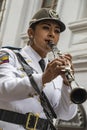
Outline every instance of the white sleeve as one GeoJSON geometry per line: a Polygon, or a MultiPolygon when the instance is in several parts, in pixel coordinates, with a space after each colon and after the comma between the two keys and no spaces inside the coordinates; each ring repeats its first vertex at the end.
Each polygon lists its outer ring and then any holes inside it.
{"type": "MultiPolygon", "coordinates": [[[[18,69],[17,66],[14,65],[15,61],[16,62],[14,57],[12,54],[9,58],[9,62],[0,64],[0,98],[1,100],[10,101],[24,99],[29,97],[29,94],[34,95],[36,93],[34,89],[31,85],[30,81],[27,75],[26,75],[23,77],[20,76],[20,74],[17,69],[18,69]]],[[[33,74],[33,76],[37,84],[39,83],[39,86],[42,87],[41,83],[42,75],[40,74],[33,74]]]]}
{"type": "Polygon", "coordinates": [[[59,119],[68,120],[72,119],[76,114],[77,112],[78,107],[77,104],[72,103],[70,99],[70,92],[68,91],[69,87],[68,89],[69,86],[67,86],[63,85],[61,93],[61,96],[59,104],[55,109],[57,114],[57,116],[59,119]]]}
{"type": "Polygon", "coordinates": [[[67,120],[71,119],[76,115],[77,111],[77,105],[72,103],[71,103],[70,99],[70,95],[68,90],[69,88],[69,86],[65,86],[62,81],[63,81],[61,77],[59,75],[59,77],[54,80],[54,81],[47,84],[46,83],[46,88],[45,86],[44,90],[47,96],[48,97],[51,104],[53,108],[57,115],[57,118],[67,120]]]}

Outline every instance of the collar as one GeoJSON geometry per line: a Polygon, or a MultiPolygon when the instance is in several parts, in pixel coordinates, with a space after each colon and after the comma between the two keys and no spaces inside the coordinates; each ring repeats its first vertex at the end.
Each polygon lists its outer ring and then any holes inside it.
{"type": "MultiPolygon", "coordinates": [[[[23,49],[27,54],[27,56],[32,57],[35,61],[36,59],[38,63],[41,59],[42,59],[40,55],[29,45],[30,46],[26,45],[23,49]]],[[[48,63],[48,58],[46,57],[47,58],[43,58],[46,64],[48,63]]]]}

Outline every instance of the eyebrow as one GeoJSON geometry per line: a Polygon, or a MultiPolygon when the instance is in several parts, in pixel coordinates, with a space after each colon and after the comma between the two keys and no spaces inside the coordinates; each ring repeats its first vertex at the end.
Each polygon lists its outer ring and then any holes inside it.
{"type": "MultiPolygon", "coordinates": [[[[45,21],[41,22],[41,24],[45,24],[49,26],[51,26],[51,24],[45,21]]],[[[57,25],[56,23],[56,28],[61,28],[57,25]]]]}

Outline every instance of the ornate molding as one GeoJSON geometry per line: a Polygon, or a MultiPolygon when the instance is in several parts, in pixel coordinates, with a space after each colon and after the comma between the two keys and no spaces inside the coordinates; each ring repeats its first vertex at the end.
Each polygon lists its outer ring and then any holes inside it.
{"type": "Polygon", "coordinates": [[[68,28],[70,29],[71,33],[71,40],[70,38],[71,47],[72,49],[76,49],[77,47],[77,50],[82,49],[84,48],[85,50],[85,46],[87,49],[87,18],[85,18],[80,20],[79,20],[68,24],[68,28]]]}
{"type": "Polygon", "coordinates": [[[26,40],[24,39],[28,39],[28,37],[27,33],[21,33],[21,39],[26,40]]]}
{"type": "Polygon", "coordinates": [[[23,47],[28,43],[29,39],[29,38],[27,34],[28,33],[21,33],[20,35],[21,41],[21,45],[19,46],[23,47]]]}
{"type": "Polygon", "coordinates": [[[79,20],[68,24],[68,28],[69,28],[71,32],[71,36],[70,43],[71,44],[70,47],[69,52],[72,54],[74,67],[75,67],[75,71],[78,72],[82,71],[82,72],[86,71],[87,73],[87,18],[85,18],[80,20],[79,20]]]}
{"type": "Polygon", "coordinates": [[[68,121],[61,120],[57,120],[56,124],[56,128],[58,128],[58,130],[66,130],[64,129],[69,130],[85,130],[86,126],[86,114],[84,109],[82,105],[78,105],[78,111],[76,115],[72,120],[68,121]]]}
{"type": "Polygon", "coordinates": [[[87,28],[87,18],[85,18],[80,20],[79,20],[68,24],[68,28],[73,32],[84,30],[86,30],[87,28]]]}

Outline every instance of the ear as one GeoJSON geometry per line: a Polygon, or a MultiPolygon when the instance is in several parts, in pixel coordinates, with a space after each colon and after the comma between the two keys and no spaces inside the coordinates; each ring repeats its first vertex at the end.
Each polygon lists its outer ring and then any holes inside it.
{"type": "Polygon", "coordinates": [[[29,38],[34,36],[34,32],[32,28],[29,28],[27,32],[29,37],[29,38]]]}

